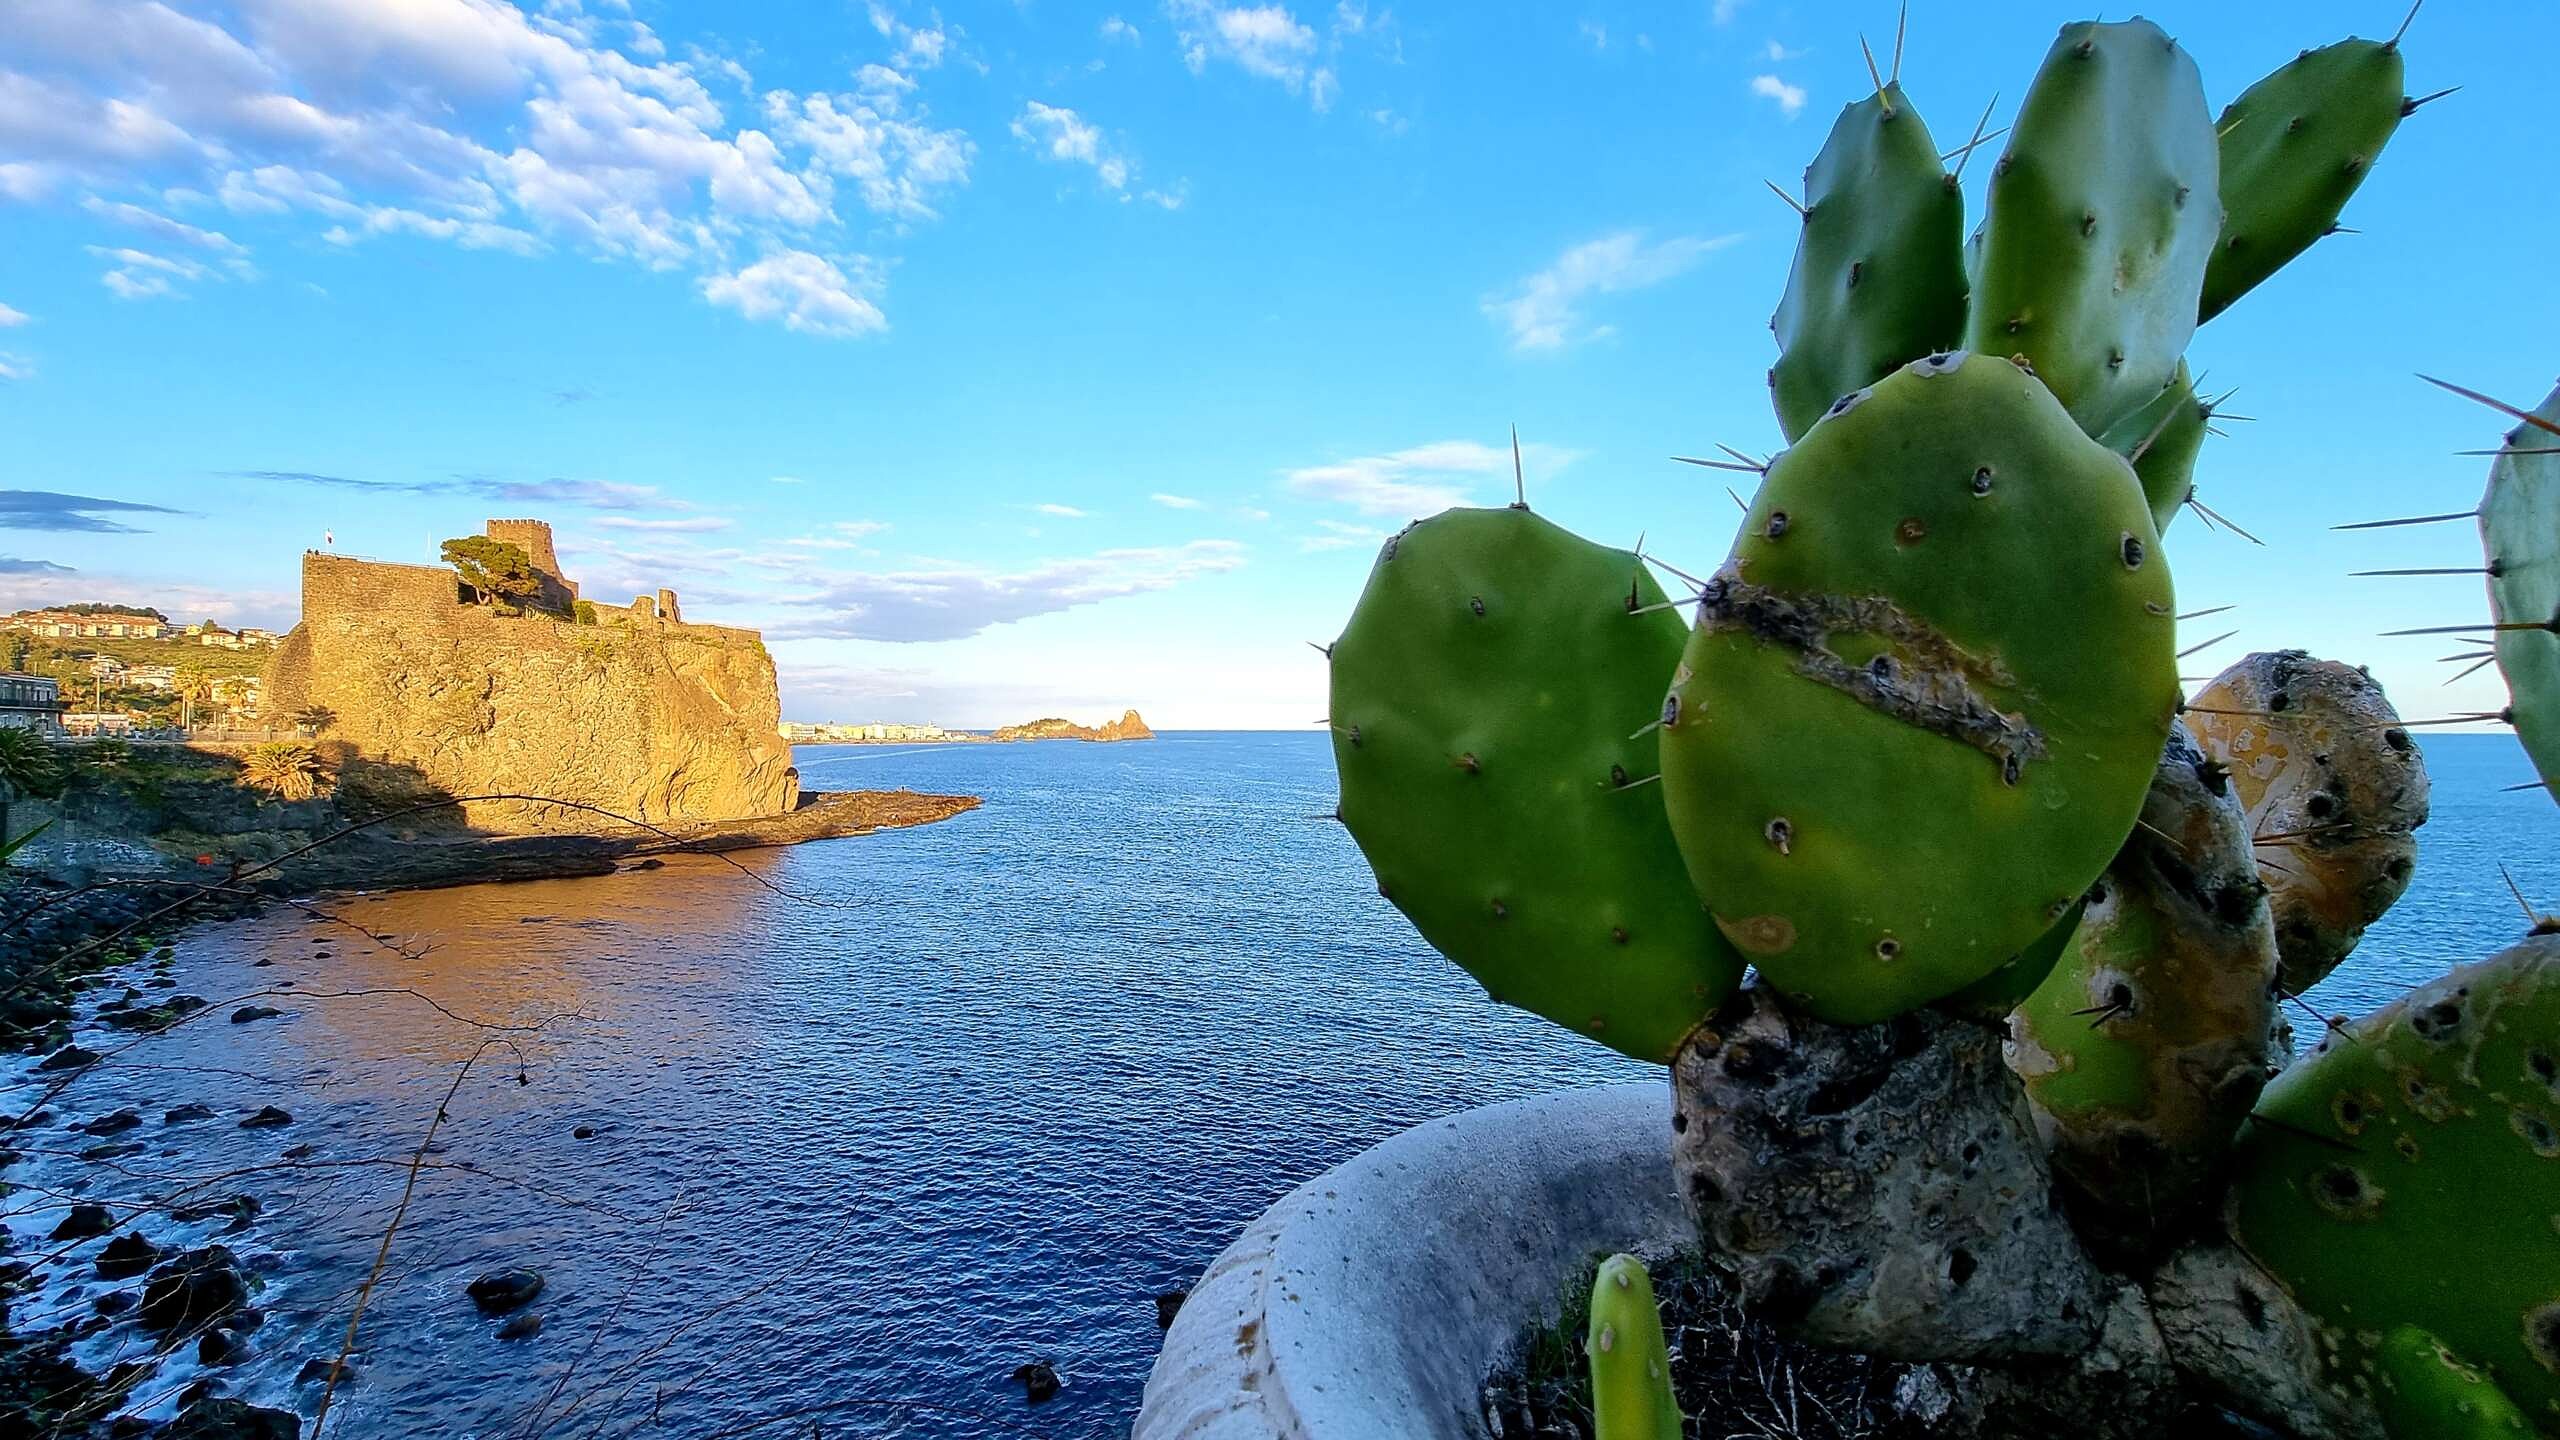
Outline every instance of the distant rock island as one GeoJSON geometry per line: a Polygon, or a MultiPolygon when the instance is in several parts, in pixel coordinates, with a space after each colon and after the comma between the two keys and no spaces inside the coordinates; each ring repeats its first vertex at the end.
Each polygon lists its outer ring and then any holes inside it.
{"type": "Polygon", "coordinates": [[[1135,709],[1128,709],[1118,719],[1097,727],[1082,726],[1061,718],[1043,718],[1020,725],[1001,727],[989,736],[995,741],[1049,740],[1058,739],[1104,742],[1154,739],[1154,734],[1135,709]]]}
{"type": "Polygon", "coordinates": [[[792,743],[851,744],[985,743],[1051,740],[1102,742],[1145,740],[1157,738],[1137,711],[1129,708],[1119,718],[1097,727],[1081,725],[1055,716],[985,732],[948,729],[938,725],[905,723],[784,723],[778,728],[783,739],[792,743]]]}

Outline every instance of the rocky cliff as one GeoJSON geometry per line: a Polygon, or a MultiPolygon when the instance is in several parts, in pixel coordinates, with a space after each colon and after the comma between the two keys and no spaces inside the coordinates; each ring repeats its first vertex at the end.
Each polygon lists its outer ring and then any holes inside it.
{"type": "Polygon", "coordinates": [[[997,729],[989,737],[996,741],[1066,739],[1090,741],[1117,741],[1154,739],[1154,734],[1135,710],[1130,708],[1118,719],[1097,727],[1082,726],[1060,718],[1051,717],[997,729]]]}
{"type": "MultiPolygon", "coordinates": [[[[789,747],[778,737],[778,684],[770,655],[750,632],[674,624],[576,625],[534,615],[504,616],[480,607],[313,607],[307,583],[305,620],[284,639],[266,668],[262,712],[278,725],[314,705],[332,712],[324,737],[349,743],[368,759],[414,769],[422,780],[453,794],[519,793],[576,801],[651,822],[716,820],[782,813],[798,802],[789,747]]],[[[470,822],[483,829],[593,829],[603,823],[595,817],[509,805],[472,806],[470,822]]]]}

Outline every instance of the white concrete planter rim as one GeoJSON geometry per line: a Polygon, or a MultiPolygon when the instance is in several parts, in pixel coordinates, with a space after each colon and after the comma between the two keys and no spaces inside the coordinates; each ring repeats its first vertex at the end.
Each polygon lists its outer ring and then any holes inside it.
{"type": "Polygon", "coordinates": [[[1480,1388],[1528,1324],[1556,1316],[1566,1287],[1593,1256],[1621,1250],[1657,1256],[1695,1250],[1695,1231],[1677,1196],[1669,1156],[1669,1085],[1652,1080],[1582,1089],[1484,1107],[1413,1127],[1297,1188],[1256,1219],[1209,1268],[1174,1321],[1148,1383],[1132,1440],[1447,1440],[1484,1436],[1480,1388]]]}

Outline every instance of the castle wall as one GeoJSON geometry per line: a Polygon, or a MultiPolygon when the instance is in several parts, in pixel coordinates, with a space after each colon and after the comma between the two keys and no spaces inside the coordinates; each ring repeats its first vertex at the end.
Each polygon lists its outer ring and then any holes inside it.
{"type": "Polygon", "coordinates": [[[306,622],[316,615],[383,612],[429,613],[457,608],[465,603],[459,579],[451,568],[408,565],[355,558],[319,551],[305,551],[302,570],[303,615],[306,622]]]}

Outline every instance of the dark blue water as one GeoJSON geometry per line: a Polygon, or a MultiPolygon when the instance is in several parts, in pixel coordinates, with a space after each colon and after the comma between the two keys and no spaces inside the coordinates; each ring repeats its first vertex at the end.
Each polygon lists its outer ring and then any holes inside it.
{"type": "MultiPolygon", "coordinates": [[[[417,1144],[462,1061],[493,1036],[404,995],[324,993],[411,987],[462,1016],[541,1026],[483,1055],[453,1100],[360,1332],[361,1381],[338,1397],[333,1436],[792,1435],[1097,1437],[1124,1434],[1157,1341],[1153,1293],[1187,1284],[1241,1224],[1296,1182],[1416,1120],[1547,1089],[1646,1071],[1483,998],[1378,900],[1330,809],[1332,769],[1321,735],[1190,734],[1151,744],[802,749],[812,788],[909,787],[985,795],[985,809],[942,824],[748,857],[776,893],[706,860],[616,877],[363,899],[336,908],[424,959],[382,949],[321,922],[276,917],[197,933],[181,946],[184,988],[220,1002],[289,978],[283,1020],[187,1026],[97,1073],[59,1107],[73,1120],[132,1103],[154,1118],[127,1176],[46,1160],[18,1174],[104,1193],[247,1190],[269,1201],[265,1219],[227,1244],[272,1266],[253,1360],[224,1377],[237,1394],[310,1408],[317,1389],[292,1383],[306,1358],[334,1351],[417,1144]],[[460,1293],[477,1270],[518,1262],[547,1273],[539,1337],[502,1343],[460,1293]],[[1005,1378],[1019,1362],[1046,1357],[1067,1379],[1061,1397],[1035,1410],[1005,1378]],[[227,1112],[175,1145],[156,1116],[181,1099],[227,1112]],[[232,1116],[271,1102],[297,1114],[284,1130],[237,1131],[232,1116]]],[[[2349,1012],[2513,938],[2524,923],[2496,868],[2560,909],[2560,814],[2539,794],[2498,791],[2531,773],[2503,736],[2429,740],[2436,803],[2412,892],[2311,1004],[2349,1012]]],[[[88,1287],[56,1280],[20,1312],[86,1308],[88,1287]]],[[[140,1398],[162,1410],[194,1369],[179,1361],[140,1398]]],[[[127,1325],[88,1342],[92,1359],[138,1352],[127,1325]]],[[[207,1230],[150,1220],[147,1232],[185,1241],[207,1230]]]]}

